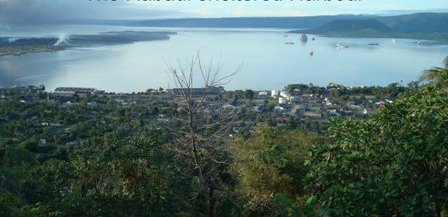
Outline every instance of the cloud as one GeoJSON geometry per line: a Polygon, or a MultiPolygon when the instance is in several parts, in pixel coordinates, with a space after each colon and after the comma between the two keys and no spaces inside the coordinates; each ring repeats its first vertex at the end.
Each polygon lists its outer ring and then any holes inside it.
{"type": "Polygon", "coordinates": [[[189,13],[196,14],[200,16],[205,17],[210,16],[212,14],[212,10],[211,12],[210,8],[206,7],[202,7],[192,10],[188,10],[189,13]]]}
{"type": "Polygon", "coordinates": [[[153,18],[157,18],[180,15],[182,14],[175,11],[157,9],[129,3],[125,1],[115,1],[117,2],[105,1],[71,0],[72,1],[64,0],[0,0],[0,23],[7,24],[25,24],[48,23],[57,23],[70,22],[78,20],[111,19],[132,19],[153,18]]]}
{"type": "Polygon", "coordinates": [[[243,16],[247,15],[247,11],[243,8],[239,7],[240,8],[235,8],[232,13],[234,16],[242,17],[243,16]]]}
{"type": "Polygon", "coordinates": [[[301,10],[294,10],[286,9],[285,12],[286,15],[289,16],[306,16],[309,15],[305,12],[301,10]]]}

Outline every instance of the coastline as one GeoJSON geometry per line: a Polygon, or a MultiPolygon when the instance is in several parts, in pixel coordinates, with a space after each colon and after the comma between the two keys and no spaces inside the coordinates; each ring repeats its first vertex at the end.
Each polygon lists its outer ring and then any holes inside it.
{"type": "Polygon", "coordinates": [[[0,47],[0,57],[13,56],[19,56],[27,54],[35,53],[54,52],[55,52],[67,49],[66,48],[65,46],[64,46],[42,45],[30,45],[26,46],[20,46],[4,47],[0,47]]]}

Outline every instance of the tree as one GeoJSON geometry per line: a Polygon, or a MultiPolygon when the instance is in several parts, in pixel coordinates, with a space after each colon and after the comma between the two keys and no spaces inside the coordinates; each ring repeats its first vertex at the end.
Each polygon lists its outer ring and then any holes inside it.
{"type": "Polygon", "coordinates": [[[448,100],[446,96],[446,92],[432,85],[428,85],[413,93],[409,93],[392,104],[388,104],[370,119],[363,121],[333,121],[331,125],[330,141],[314,150],[307,163],[311,168],[306,179],[306,188],[318,197],[319,205],[318,214],[325,216],[439,216],[448,209],[448,145],[448,100]]]}
{"type": "Polygon", "coordinates": [[[181,172],[187,166],[179,161],[169,149],[165,146],[166,140],[164,133],[160,131],[152,131],[148,133],[128,139],[121,140],[115,135],[108,135],[103,139],[92,139],[82,144],[71,152],[69,161],[49,160],[39,171],[39,180],[45,187],[49,198],[38,203],[32,210],[36,211],[47,206],[52,213],[58,213],[62,216],[159,216],[178,215],[182,216],[190,212],[190,206],[187,202],[190,195],[193,194],[191,181],[191,177],[188,172],[181,172]]]}
{"type": "Polygon", "coordinates": [[[290,201],[291,204],[288,209],[296,209],[304,203],[303,199],[306,194],[302,184],[302,180],[309,169],[304,164],[306,155],[311,150],[312,146],[319,143],[319,137],[314,134],[271,127],[262,127],[256,129],[255,135],[251,138],[247,140],[239,142],[232,146],[232,152],[234,156],[234,161],[232,164],[233,171],[237,174],[239,182],[237,187],[247,200],[248,205],[252,211],[260,212],[279,211],[274,208],[279,206],[279,200],[283,202],[290,201]]]}
{"type": "Polygon", "coordinates": [[[422,75],[420,80],[444,89],[448,88],[448,55],[443,61],[443,67],[434,67],[428,70],[424,71],[423,75],[422,75]]]}
{"type": "Polygon", "coordinates": [[[253,100],[255,95],[254,91],[250,89],[246,89],[248,90],[245,90],[244,94],[246,99],[253,100]]]}
{"type": "Polygon", "coordinates": [[[213,89],[228,83],[238,70],[223,76],[220,61],[214,62],[212,58],[209,63],[204,63],[198,52],[185,65],[179,59],[176,66],[168,66],[169,73],[172,75],[174,83],[178,88],[182,102],[180,116],[177,117],[177,123],[175,128],[168,129],[173,132],[176,139],[172,148],[174,150],[181,155],[185,156],[192,167],[196,172],[197,182],[206,193],[208,212],[210,217],[216,216],[217,212],[217,199],[215,193],[218,190],[222,190],[221,185],[223,180],[226,175],[226,168],[228,164],[228,158],[224,147],[222,146],[227,138],[225,135],[231,127],[236,121],[239,115],[238,109],[225,110],[216,108],[219,102],[213,103],[209,97],[213,89]],[[195,89],[195,87],[197,77],[203,87],[202,89],[195,89]]]}

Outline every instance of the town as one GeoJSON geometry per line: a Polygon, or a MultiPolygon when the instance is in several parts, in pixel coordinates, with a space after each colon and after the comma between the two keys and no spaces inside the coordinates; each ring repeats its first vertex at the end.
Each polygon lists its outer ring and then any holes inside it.
{"type": "MultiPolygon", "coordinates": [[[[83,141],[83,134],[88,124],[81,120],[86,120],[101,129],[120,127],[124,128],[125,123],[116,122],[118,112],[127,113],[132,120],[158,128],[174,124],[173,118],[178,109],[182,104],[183,89],[177,88],[165,90],[160,88],[137,93],[116,93],[90,88],[68,87],[60,87],[50,92],[45,90],[45,85],[22,87],[18,86],[0,89],[0,103],[11,105],[14,109],[28,112],[26,124],[19,133],[18,139],[28,139],[34,136],[36,132],[55,132],[42,134],[37,140],[44,144],[48,142],[58,143],[62,142],[69,145],[78,144],[83,141]],[[41,108],[45,104],[45,108],[33,112],[33,108],[41,108]]],[[[393,103],[397,97],[411,87],[403,87],[396,83],[390,85],[386,87],[347,87],[331,83],[326,87],[320,87],[309,84],[291,84],[280,90],[261,91],[245,90],[226,91],[223,87],[214,87],[194,88],[188,92],[198,99],[205,96],[206,103],[204,109],[220,113],[230,110],[238,113],[239,121],[232,126],[228,133],[232,135],[237,133],[250,134],[252,126],[262,125],[292,128],[302,128],[319,133],[326,133],[328,121],[332,119],[349,119],[360,120],[368,118],[387,103],[393,103]]],[[[0,125],[8,123],[11,118],[3,115],[0,118],[0,125]]]]}
{"type": "MultiPolygon", "coordinates": [[[[324,87],[307,84],[291,84],[276,90],[227,90],[218,86],[207,86],[200,88],[149,89],[139,93],[115,93],[93,88],[71,87],[60,87],[48,92],[44,85],[19,87],[0,88],[0,159],[2,172],[1,187],[9,190],[0,195],[12,216],[47,216],[48,211],[60,212],[62,216],[109,216],[117,210],[124,210],[122,217],[132,213],[157,214],[188,213],[184,216],[197,216],[202,211],[192,210],[196,200],[211,207],[213,212],[231,212],[247,214],[261,212],[265,216],[299,216],[303,213],[315,213],[321,208],[315,201],[321,185],[333,182],[333,177],[343,181],[340,188],[361,183],[361,189],[352,189],[365,195],[363,185],[373,190],[384,182],[395,188],[397,178],[395,174],[406,175],[404,180],[413,179],[416,170],[422,170],[424,180],[431,192],[443,188],[447,176],[433,176],[431,171],[421,167],[421,159],[442,171],[446,166],[445,146],[433,141],[446,141],[446,80],[428,80],[404,85],[393,83],[385,87],[348,87],[332,83],[324,87]],[[411,166],[409,175],[398,172],[411,166]],[[388,174],[386,180],[378,179],[378,174],[388,174]],[[298,215],[287,215],[294,211],[298,215]]],[[[368,201],[374,203],[383,197],[401,202],[401,197],[390,198],[381,194],[368,201]]],[[[389,202],[379,202],[381,206],[388,207],[389,202]]]]}

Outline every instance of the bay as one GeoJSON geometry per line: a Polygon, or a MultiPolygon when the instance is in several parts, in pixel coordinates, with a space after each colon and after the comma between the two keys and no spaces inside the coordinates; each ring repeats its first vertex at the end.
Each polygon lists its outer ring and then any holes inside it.
{"type": "MultiPolygon", "coordinates": [[[[299,40],[299,35],[284,33],[288,30],[268,29],[199,29],[145,28],[103,27],[99,28],[79,26],[63,33],[64,37],[70,34],[81,33],[85,34],[95,32],[124,30],[153,31],[167,30],[178,32],[169,39],[171,40],[142,42],[112,46],[73,48],[57,52],[28,54],[20,56],[12,56],[0,57],[0,88],[15,85],[35,85],[44,84],[49,91],[62,86],[91,87],[113,92],[135,92],[144,91],[149,88],[171,88],[175,86],[171,81],[167,68],[180,62],[187,63],[198,51],[204,62],[220,63],[223,75],[239,70],[229,83],[225,85],[226,89],[251,89],[262,90],[279,89],[291,83],[311,83],[324,86],[331,82],[348,86],[377,85],[385,86],[395,81],[403,85],[419,78],[423,70],[436,66],[440,66],[443,59],[448,53],[448,45],[427,43],[409,39],[333,38],[310,36],[308,42],[302,45],[299,40]],[[338,43],[348,47],[335,48],[338,43]],[[371,43],[379,43],[372,47],[371,43]]],[[[21,35],[34,34],[44,35],[42,29],[36,29],[31,33],[21,33],[21,35]]],[[[52,32],[57,35],[61,30],[52,32]]],[[[202,86],[198,80],[197,86],[202,86]]]]}

